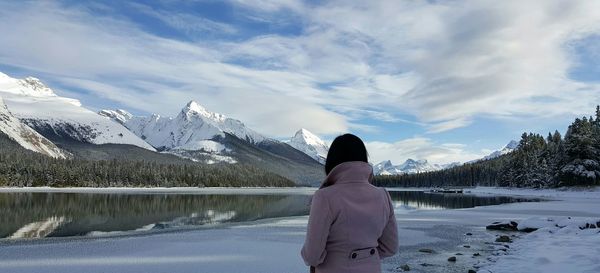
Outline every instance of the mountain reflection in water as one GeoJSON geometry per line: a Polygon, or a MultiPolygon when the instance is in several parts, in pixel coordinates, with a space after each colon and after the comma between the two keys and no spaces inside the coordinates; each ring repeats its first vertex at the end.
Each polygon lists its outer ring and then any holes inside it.
{"type": "MultiPolygon", "coordinates": [[[[25,238],[58,237],[108,234],[120,231],[129,231],[212,225],[222,223],[243,222],[269,218],[308,215],[311,196],[302,194],[189,194],[163,193],[135,194],[113,193],[37,193],[0,193],[0,238],[9,238],[14,239],[25,238]]],[[[506,197],[483,197],[459,194],[436,194],[414,191],[389,191],[395,206],[410,209],[452,209],[536,200],[506,197]]]]}

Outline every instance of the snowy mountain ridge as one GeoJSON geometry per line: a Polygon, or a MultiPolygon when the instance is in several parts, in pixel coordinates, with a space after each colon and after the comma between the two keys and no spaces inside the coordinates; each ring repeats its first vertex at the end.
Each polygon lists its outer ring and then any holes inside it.
{"type": "Polygon", "coordinates": [[[55,97],[57,96],[54,92],[38,79],[34,77],[27,77],[23,79],[14,79],[4,73],[0,72],[0,82],[2,85],[2,91],[27,96],[42,97],[46,97],[51,96],[55,97]]]}
{"type": "Polygon", "coordinates": [[[311,132],[303,128],[298,130],[295,134],[287,143],[291,146],[300,151],[308,155],[322,164],[324,164],[328,153],[329,147],[326,143],[317,136],[311,132]]]}
{"type": "Polygon", "coordinates": [[[70,155],[59,148],[53,143],[26,125],[22,123],[15,117],[11,113],[6,106],[2,98],[0,96],[0,131],[26,149],[40,153],[55,158],[59,158],[64,159],[70,155]]]}
{"type": "Polygon", "coordinates": [[[317,185],[322,179],[322,165],[306,154],[290,145],[274,139],[268,138],[249,128],[240,121],[221,114],[209,111],[195,101],[189,101],[175,117],[165,117],[155,114],[148,116],[135,116],[124,110],[101,110],[99,114],[122,124],[132,132],[146,141],[161,152],[173,154],[180,157],[207,164],[224,163],[242,163],[251,165],[280,175],[303,185],[317,185]]]}
{"type": "MultiPolygon", "coordinates": [[[[446,169],[462,165],[460,162],[454,162],[447,164],[431,164],[426,160],[419,160],[407,159],[405,162],[399,165],[393,165],[390,160],[384,161],[374,165],[373,168],[375,175],[389,175],[408,174],[434,171],[446,169]]],[[[496,158],[502,155],[507,154],[517,149],[519,144],[516,140],[512,140],[501,149],[493,152],[483,158],[465,162],[469,163],[496,158]]]]}
{"type": "Polygon", "coordinates": [[[496,158],[502,155],[507,154],[517,149],[519,144],[517,141],[513,140],[510,141],[510,142],[501,149],[493,152],[479,160],[486,160],[496,158]]]}
{"type": "Polygon", "coordinates": [[[14,79],[0,72],[0,94],[11,113],[23,123],[27,125],[48,139],[53,140],[72,140],[95,144],[105,144],[109,143],[120,144],[128,144],[154,151],[154,148],[121,125],[83,107],[78,100],[62,97],[57,95],[37,78],[30,77],[23,79],[14,79]]]}
{"type": "Polygon", "coordinates": [[[388,175],[409,174],[427,172],[435,171],[444,169],[449,168],[460,164],[456,162],[442,165],[438,164],[430,164],[426,159],[419,160],[409,159],[399,165],[393,165],[390,160],[383,161],[373,166],[373,171],[375,175],[388,175]]]}
{"type": "Polygon", "coordinates": [[[195,101],[191,101],[183,107],[183,108],[175,118],[165,117],[155,114],[148,116],[135,116],[124,110],[101,110],[99,114],[114,120],[122,124],[132,132],[147,142],[154,147],[160,150],[182,149],[183,150],[202,150],[206,152],[214,152],[218,153],[225,148],[213,139],[220,137],[225,137],[225,133],[233,135],[252,144],[258,144],[266,140],[267,138],[256,132],[246,127],[241,121],[227,117],[221,114],[208,111],[195,101]]]}

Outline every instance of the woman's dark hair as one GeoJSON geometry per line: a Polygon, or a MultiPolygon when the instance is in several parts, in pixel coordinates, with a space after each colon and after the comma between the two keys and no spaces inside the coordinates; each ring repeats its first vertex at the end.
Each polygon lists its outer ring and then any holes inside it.
{"type": "Polygon", "coordinates": [[[368,154],[365,146],[362,140],[358,137],[352,134],[344,134],[336,137],[330,146],[327,156],[325,166],[325,173],[328,175],[334,167],[342,163],[352,161],[360,161],[368,163],[368,154]]]}

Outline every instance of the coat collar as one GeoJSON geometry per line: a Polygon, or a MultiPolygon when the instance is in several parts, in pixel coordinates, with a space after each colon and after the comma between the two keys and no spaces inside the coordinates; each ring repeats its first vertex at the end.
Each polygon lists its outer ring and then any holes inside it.
{"type": "Polygon", "coordinates": [[[373,178],[373,170],[371,165],[365,162],[359,161],[351,161],[342,163],[334,167],[329,174],[325,179],[322,185],[327,186],[340,183],[359,182],[370,183],[373,178]]]}

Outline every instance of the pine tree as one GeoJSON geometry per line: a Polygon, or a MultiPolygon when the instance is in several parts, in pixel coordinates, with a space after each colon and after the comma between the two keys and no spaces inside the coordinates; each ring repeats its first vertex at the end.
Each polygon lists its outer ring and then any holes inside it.
{"type": "Polygon", "coordinates": [[[582,119],[577,118],[569,127],[565,136],[565,165],[560,168],[560,178],[562,185],[587,185],[596,184],[600,178],[600,167],[598,161],[600,153],[598,137],[600,137],[598,133],[598,125],[584,116],[582,119]]]}
{"type": "Polygon", "coordinates": [[[523,133],[518,147],[514,152],[489,160],[483,160],[436,172],[386,177],[377,176],[375,180],[377,185],[412,186],[430,186],[460,185],[469,186],[474,182],[478,185],[521,187],[548,187],[582,185],[600,185],[600,104],[596,109],[596,117],[577,118],[569,127],[563,139],[558,130],[544,138],[540,135],[529,133],[523,133]]]}

